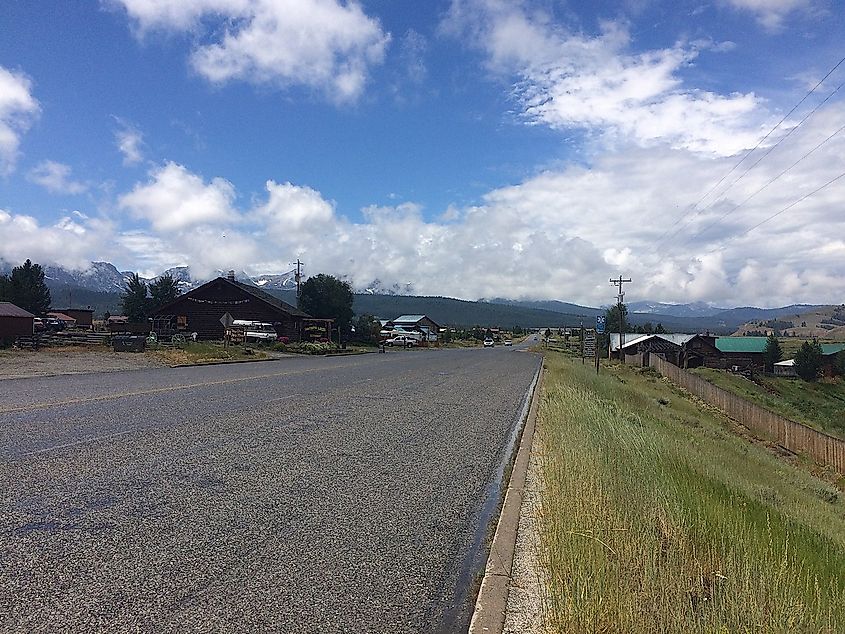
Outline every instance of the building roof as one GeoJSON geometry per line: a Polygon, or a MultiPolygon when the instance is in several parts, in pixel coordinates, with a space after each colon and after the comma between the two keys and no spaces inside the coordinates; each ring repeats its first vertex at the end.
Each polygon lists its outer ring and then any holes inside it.
{"type": "Polygon", "coordinates": [[[390,320],[394,323],[402,322],[407,323],[416,323],[427,317],[424,315],[403,315],[392,320],[390,320]]]}
{"type": "Polygon", "coordinates": [[[795,362],[794,357],[793,359],[789,359],[784,361],[778,362],[773,365],[777,366],[786,367],[791,367],[795,365],[795,362]]]}
{"type": "Polygon", "coordinates": [[[179,296],[171,302],[158,309],[155,313],[156,315],[166,314],[170,307],[185,298],[193,295],[210,285],[221,281],[236,287],[244,292],[261,301],[292,316],[307,319],[313,319],[313,317],[301,310],[262,290],[257,287],[223,277],[218,277],[190,291],[179,296]]]}
{"type": "Polygon", "coordinates": [[[715,344],[717,349],[721,352],[730,353],[730,352],[743,353],[762,353],[765,349],[767,337],[756,337],[752,336],[744,337],[737,337],[729,336],[727,337],[717,337],[715,344]]]}
{"type": "Polygon", "coordinates": [[[845,350],[845,343],[837,343],[833,344],[821,344],[822,354],[826,356],[836,354],[844,350],[845,350]]]}
{"type": "Polygon", "coordinates": [[[76,322],[76,319],[65,314],[57,311],[52,311],[47,313],[47,316],[61,321],[76,322]]]}
{"type": "MultiPolygon", "coordinates": [[[[666,333],[655,333],[648,335],[632,335],[638,338],[629,341],[627,338],[623,348],[638,345],[650,339],[658,338],[676,345],[680,346],[696,336],[691,334],[675,333],[670,334],[666,333]]],[[[612,349],[616,350],[619,347],[617,342],[617,347],[612,349]]],[[[618,333],[616,333],[616,338],[618,341],[618,333]]]]}
{"type": "Polygon", "coordinates": [[[225,281],[238,287],[256,298],[274,306],[294,316],[310,319],[312,316],[292,305],[287,303],[265,291],[257,287],[245,284],[241,282],[220,277],[225,281]]]}
{"type": "Polygon", "coordinates": [[[0,302],[0,317],[9,317],[30,318],[34,318],[33,314],[9,302],[0,302]]]}

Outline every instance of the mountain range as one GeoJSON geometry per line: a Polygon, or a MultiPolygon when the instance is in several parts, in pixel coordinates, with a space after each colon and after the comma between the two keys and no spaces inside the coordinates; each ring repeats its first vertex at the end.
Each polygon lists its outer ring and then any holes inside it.
{"type": "MultiPolygon", "coordinates": [[[[356,291],[353,307],[357,314],[372,314],[387,319],[403,314],[427,314],[440,324],[520,326],[526,327],[591,325],[597,315],[605,314],[605,307],[591,307],[555,300],[516,300],[503,298],[483,299],[475,302],[441,297],[422,297],[409,294],[410,288],[382,285],[378,279],[356,291]]],[[[823,308],[824,305],[792,305],[779,308],[764,309],[753,307],[721,308],[705,302],[674,304],[649,301],[627,303],[630,323],[637,325],[661,323],[665,328],[677,332],[701,332],[730,333],[741,324],[754,320],[767,320],[823,308]]],[[[51,291],[54,306],[90,306],[99,312],[120,312],[120,294],[132,272],[119,270],[109,262],[92,262],[87,270],[75,270],[54,266],[44,266],[46,282],[51,291]]],[[[235,276],[240,281],[260,288],[292,304],[296,304],[295,285],[292,273],[251,276],[238,271],[235,276]]],[[[167,269],[162,274],[172,274],[184,292],[197,287],[208,280],[194,278],[188,265],[167,269]]],[[[8,273],[13,266],[0,259],[0,273],[8,273]]]]}

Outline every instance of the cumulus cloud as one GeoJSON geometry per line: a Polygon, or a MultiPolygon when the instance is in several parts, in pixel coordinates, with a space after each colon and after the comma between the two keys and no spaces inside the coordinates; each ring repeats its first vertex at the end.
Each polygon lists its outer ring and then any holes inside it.
{"type": "Polygon", "coordinates": [[[143,160],[143,135],[138,129],[130,125],[119,118],[116,119],[120,127],[115,132],[115,141],[118,148],[123,157],[123,164],[127,166],[134,165],[143,160]]]}
{"type": "Polygon", "coordinates": [[[219,27],[212,36],[213,42],[196,46],[191,55],[191,63],[195,70],[211,82],[222,83],[237,79],[259,84],[269,84],[284,87],[296,85],[317,89],[336,102],[354,101],[363,93],[370,67],[383,61],[390,35],[383,31],[379,22],[366,14],[357,2],[342,3],[337,0],[118,0],[143,33],[153,29],[180,31],[199,30],[204,19],[219,22],[219,27]]]}
{"type": "Polygon", "coordinates": [[[0,240],[0,259],[13,263],[24,262],[27,258],[42,264],[59,264],[69,268],[81,269],[89,266],[91,260],[109,257],[115,254],[102,250],[110,244],[114,229],[109,223],[96,219],[89,219],[82,214],[64,215],[51,225],[43,225],[34,217],[24,214],[18,214],[0,209],[0,235],[12,238],[0,240]]]}
{"type": "Polygon", "coordinates": [[[24,74],[13,72],[0,65],[0,176],[9,174],[13,171],[19,154],[20,138],[28,129],[40,110],[39,102],[31,95],[32,83],[24,74]]]}
{"type": "Polygon", "coordinates": [[[735,8],[752,13],[764,28],[770,31],[781,31],[784,27],[785,19],[793,12],[814,10],[814,0],[721,0],[726,4],[735,8]]]}
{"type": "Polygon", "coordinates": [[[43,187],[52,193],[73,195],[85,192],[89,188],[86,184],[72,179],[70,166],[50,160],[45,160],[40,163],[29,172],[27,176],[29,180],[43,187]]]}
{"type": "MultiPolygon", "coordinates": [[[[845,126],[845,105],[839,104],[817,113],[753,170],[738,169],[694,209],[690,207],[737,162],[734,157],[715,157],[688,149],[630,143],[595,157],[591,165],[569,164],[536,174],[523,182],[489,191],[476,205],[429,211],[414,203],[366,207],[356,222],[339,212],[334,202],[307,185],[267,180],[264,194],[239,196],[225,178],[208,179],[179,164],[167,163],[119,199],[119,206],[141,221],[139,227],[97,235],[100,244],[116,243],[123,257],[150,276],[174,265],[189,264],[200,277],[231,268],[254,274],[286,271],[297,256],[307,263],[309,274],[324,272],[344,277],[362,290],[378,279],[383,287],[412,288],[414,293],[474,299],[481,297],[564,299],[597,306],[613,300],[615,290],[607,280],[621,273],[633,279],[627,298],[675,301],[707,300],[724,305],[781,305],[797,302],[839,302],[845,293],[841,264],[845,251],[845,216],[839,213],[845,194],[845,179],[812,196],[767,223],[767,219],[839,174],[845,159],[845,133],[836,134],[820,147],[820,142],[845,126]],[[249,205],[237,206],[238,199],[251,199],[249,205]]],[[[96,254],[91,220],[77,213],[42,228],[32,218],[5,213],[0,219],[0,233],[27,236],[22,242],[3,241],[0,257],[14,260],[47,254],[96,254]],[[45,242],[34,239],[44,230],[45,242]]]]}
{"type": "MultiPolygon", "coordinates": [[[[572,32],[555,23],[542,11],[530,9],[527,2],[498,0],[455,0],[441,27],[445,32],[466,39],[485,54],[489,70],[514,80],[513,94],[521,107],[521,114],[529,122],[557,128],[585,128],[612,141],[616,137],[646,145],[666,143],[674,147],[728,156],[756,144],[762,123],[760,101],[753,93],[722,95],[685,86],[679,73],[700,55],[701,44],[678,44],[673,47],[636,53],[630,52],[630,36],[624,23],[604,22],[600,35],[592,36],[572,32]]],[[[703,48],[713,48],[709,42],[703,48]]]]}
{"type": "Polygon", "coordinates": [[[164,166],[154,169],[151,173],[151,180],[144,184],[139,184],[130,192],[120,197],[118,203],[119,207],[130,212],[134,217],[148,220],[157,231],[180,230],[196,225],[231,221],[236,215],[232,205],[235,194],[233,184],[222,178],[215,178],[208,184],[201,177],[188,171],[184,166],[169,161],[164,166]]]}

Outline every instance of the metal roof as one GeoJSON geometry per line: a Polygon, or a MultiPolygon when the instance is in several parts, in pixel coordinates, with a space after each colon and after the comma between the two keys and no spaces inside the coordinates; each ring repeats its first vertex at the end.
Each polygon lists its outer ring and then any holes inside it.
{"type": "MultiPolygon", "coordinates": [[[[649,335],[638,335],[636,339],[632,340],[626,340],[626,342],[623,346],[623,348],[628,348],[629,346],[638,345],[649,339],[658,338],[676,345],[681,346],[688,341],[696,336],[691,334],[675,333],[670,334],[666,333],[654,333],[649,335]]],[[[618,332],[616,338],[618,341],[618,332]]]]}
{"type": "Polygon", "coordinates": [[[9,317],[34,318],[33,314],[9,302],[0,302],[0,317],[9,317]]]}
{"type": "Polygon", "coordinates": [[[756,337],[752,336],[746,337],[730,337],[717,337],[715,344],[716,348],[722,352],[753,353],[762,353],[765,349],[767,337],[756,337]]]}
{"type": "Polygon", "coordinates": [[[821,344],[822,352],[823,355],[830,355],[835,354],[841,351],[845,350],[845,343],[837,343],[835,344],[821,344]]]}
{"type": "Polygon", "coordinates": [[[424,315],[403,315],[392,320],[390,320],[394,323],[401,322],[416,323],[427,317],[424,315]]]}

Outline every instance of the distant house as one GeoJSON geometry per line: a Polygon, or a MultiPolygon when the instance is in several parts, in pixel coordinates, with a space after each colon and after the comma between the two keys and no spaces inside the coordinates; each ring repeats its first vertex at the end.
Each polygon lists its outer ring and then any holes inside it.
{"type": "Polygon", "coordinates": [[[433,342],[437,340],[441,327],[430,318],[425,315],[403,315],[387,322],[384,327],[385,330],[395,330],[414,331],[423,333],[428,341],[433,342]]]}
{"type": "Polygon", "coordinates": [[[223,339],[225,331],[221,318],[228,314],[235,320],[259,321],[273,324],[278,336],[288,337],[292,341],[299,341],[306,337],[306,328],[309,332],[318,327],[325,338],[329,339],[329,320],[317,320],[295,307],[260,289],[237,281],[231,276],[219,277],[180,296],[151,315],[154,325],[164,324],[173,331],[196,332],[198,339],[223,339]]]}
{"type": "Polygon", "coordinates": [[[845,343],[839,343],[837,344],[821,344],[822,352],[822,373],[826,376],[834,376],[834,367],[836,360],[836,356],[841,352],[845,351],[845,343]]]}
{"type": "MultiPolygon", "coordinates": [[[[639,335],[623,344],[622,349],[625,356],[640,354],[644,366],[648,365],[650,354],[656,354],[665,360],[675,365],[682,366],[683,350],[682,346],[697,335],[679,333],[671,334],[661,334],[639,335]]],[[[618,332],[616,338],[618,339],[618,332]]]]}
{"type": "Polygon", "coordinates": [[[93,318],[94,310],[89,308],[67,308],[65,309],[57,309],[57,311],[74,319],[76,328],[87,328],[91,329],[93,326],[93,318]]]}
{"type": "Polygon", "coordinates": [[[697,335],[684,344],[683,367],[704,367],[720,369],[729,369],[733,367],[738,367],[744,369],[765,367],[764,353],[767,337],[717,337],[709,335],[697,335]]]}
{"type": "Polygon", "coordinates": [[[52,311],[47,313],[47,317],[58,321],[64,324],[64,326],[68,328],[72,328],[76,326],[76,319],[64,313],[56,311],[52,311]]]}
{"type": "Polygon", "coordinates": [[[797,373],[794,366],[796,364],[794,359],[787,360],[775,363],[773,367],[773,371],[776,376],[793,377],[797,377],[797,373]]]}
{"type": "Polygon", "coordinates": [[[9,302],[0,302],[0,340],[7,339],[13,339],[20,336],[29,336],[33,335],[34,329],[34,315],[31,313],[9,302]]]}

